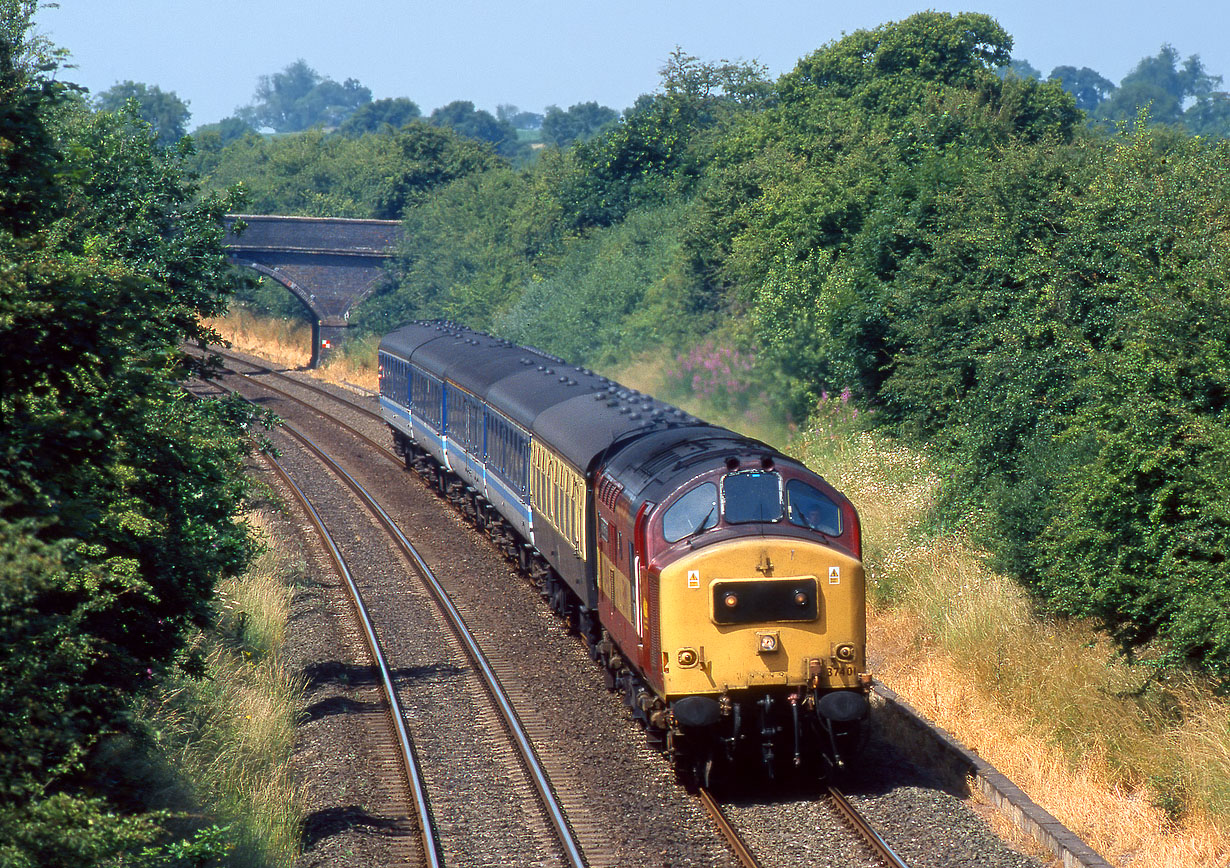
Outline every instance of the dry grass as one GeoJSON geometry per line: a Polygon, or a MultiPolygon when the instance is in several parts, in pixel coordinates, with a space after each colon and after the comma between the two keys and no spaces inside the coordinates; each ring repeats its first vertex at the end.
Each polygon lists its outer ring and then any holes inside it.
{"type": "MultiPolygon", "coordinates": [[[[304,685],[285,668],[279,656],[292,595],[275,547],[261,556],[245,576],[222,583],[217,593],[223,611],[216,633],[198,635],[194,649],[204,657],[205,671],[201,678],[183,677],[165,686],[144,711],[168,765],[176,771],[176,786],[219,824],[230,826],[229,838],[237,845],[230,864],[258,866],[291,865],[298,854],[302,816],[298,787],[291,778],[289,764],[304,685]]],[[[253,524],[260,528],[260,516],[252,516],[253,524]]]]}
{"type": "Polygon", "coordinates": [[[1230,862],[1230,707],[1195,677],[1177,674],[1160,681],[1152,670],[1127,664],[1085,624],[1039,618],[1018,583],[985,569],[980,554],[958,537],[927,538],[918,532],[939,481],[922,456],[869,433],[845,437],[839,445],[807,433],[794,443],[801,455],[853,497],[862,518],[873,604],[869,626],[869,644],[877,676],[928,716],[992,763],[1114,864],[1166,868],[1225,868],[1230,862]]]}
{"type": "MultiPolygon", "coordinates": [[[[312,336],[310,327],[300,322],[256,316],[243,308],[235,307],[223,318],[207,320],[207,324],[236,350],[264,358],[278,365],[291,368],[305,368],[311,361],[312,336]]],[[[326,381],[378,391],[377,340],[350,340],[340,351],[333,354],[322,368],[312,371],[312,375],[326,381]]]]}
{"type": "Polygon", "coordinates": [[[233,306],[226,317],[206,320],[205,324],[214,330],[237,350],[259,356],[281,366],[296,368],[308,365],[311,358],[312,333],[310,326],[299,321],[257,316],[243,307],[233,306]]]}

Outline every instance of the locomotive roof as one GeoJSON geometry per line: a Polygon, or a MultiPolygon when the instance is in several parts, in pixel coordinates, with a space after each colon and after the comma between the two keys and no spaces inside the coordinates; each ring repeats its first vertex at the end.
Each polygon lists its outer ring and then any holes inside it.
{"type": "Polygon", "coordinates": [[[701,422],[690,426],[654,432],[630,443],[607,462],[606,472],[623,486],[625,493],[635,505],[645,500],[661,501],[663,496],[704,470],[733,458],[745,469],[762,466],[762,458],[768,456],[774,465],[801,465],[764,443],[723,428],[701,422]]]}

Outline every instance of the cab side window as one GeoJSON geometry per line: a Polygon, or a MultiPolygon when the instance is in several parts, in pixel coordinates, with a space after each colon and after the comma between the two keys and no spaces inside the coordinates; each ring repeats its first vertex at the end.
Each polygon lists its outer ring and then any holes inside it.
{"type": "Polygon", "coordinates": [[[667,542],[673,543],[716,526],[718,519],[718,488],[713,482],[704,482],[687,492],[668,508],[663,517],[663,536],[667,542]]]}
{"type": "Polygon", "coordinates": [[[839,536],[841,532],[840,508],[831,499],[815,488],[799,479],[788,481],[786,488],[786,495],[789,519],[793,524],[818,531],[829,536],[839,536]]]}

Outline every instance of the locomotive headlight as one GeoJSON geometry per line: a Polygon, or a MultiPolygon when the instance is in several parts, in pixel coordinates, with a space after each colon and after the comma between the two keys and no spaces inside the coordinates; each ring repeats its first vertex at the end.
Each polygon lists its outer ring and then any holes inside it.
{"type": "Polygon", "coordinates": [[[680,649],[677,656],[679,666],[683,668],[691,668],[697,665],[698,659],[698,654],[694,649],[688,648],[680,649]]]}
{"type": "Polygon", "coordinates": [[[844,643],[836,646],[834,650],[834,655],[837,660],[848,663],[854,661],[855,657],[855,646],[850,643],[844,643]]]}
{"type": "Polygon", "coordinates": [[[779,634],[776,632],[757,632],[758,653],[762,654],[775,653],[779,648],[779,634]]]}
{"type": "Polygon", "coordinates": [[[733,592],[727,592],[723,598],[723,604],[729,609],[735,608],[738,604],[738,596],[733,592]]]}

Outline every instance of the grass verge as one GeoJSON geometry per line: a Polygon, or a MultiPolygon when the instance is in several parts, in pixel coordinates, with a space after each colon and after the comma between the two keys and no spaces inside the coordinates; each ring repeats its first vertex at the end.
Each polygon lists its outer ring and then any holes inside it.
{"type": "MultiPolygon", "coordinates": [[[[256,316],[241,306],[233,306],[226,317],[206,320],[206,324],[237,350],[255,355],[287,368],[304,368],[310,363],[312,336],[310,327],[298,321],[256,316]]],[[[327,359],[326,364],[313,373],[321,379],[343,385],[355,386],[373,391],[378,389],[377,339],[350,339],[327,359]]]]}
{"type": "Polygon", "coordinates": [[[258,513],[249,519],[270,544],[244,576],[221,583],[217,596],[221,610],[217,628],[196,635],[190,653],[203,664],[198,675],[181,674],[160,687],[139,712],[160,753],[165,770],[161,803],[188,805],[190,811],[228,829],[227,840],[233,847],[227,864],[234,866],[290,866],[298,855],[302,819],[301,799],[289,771],[303,688],[301,681],[287,670],[280,657],[293,590],[285,561],[258,513]]]}
{"type": "Polygon", "coordinates": [[[1226,866],[1230,852],[1230,707],[1207,682],[1187,672],[1163,674],[1147,666],[1128,664],[1088,624],[1039,616],[1019,583],[985,568],[983,555],[958,536],[927,536],[922,531],[941,481],[923,454],[902,448],[883,436],[851,430],[834,438],[830,418],[796,436],[790,448],[852,497],[862,516],[870,594],[869,639],[879,678],[1011,778],[1035,800],[1115,864],[1181,868],[1226,866]]]}

